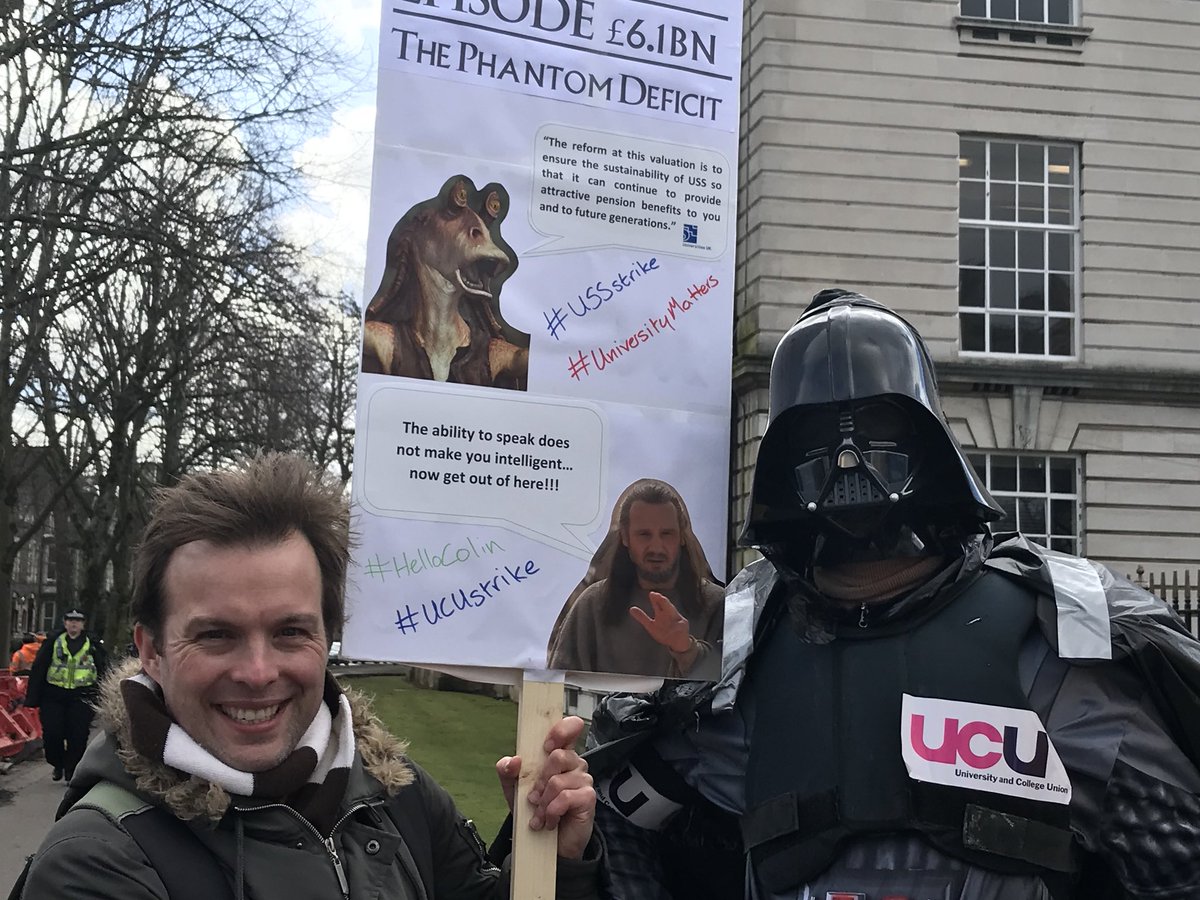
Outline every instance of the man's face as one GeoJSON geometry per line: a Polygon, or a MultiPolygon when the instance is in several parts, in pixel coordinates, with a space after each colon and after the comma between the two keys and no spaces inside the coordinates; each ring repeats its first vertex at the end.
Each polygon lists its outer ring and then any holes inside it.
{"type": "Polygon", "coordinates": [[[73,639],[78,637],[82,632],[84,628],[84,620],[72,618],[73,619],[64,619],[64,626],[69,638],[73,639]]]}
{"type": "Polygon", "coordinates": [[[309,542],[297,533],[274,545],[220,547],[205,541],[192,542],[176,549],[165,568],[163,621],[157,643],[140,624],[135,629],[135,641],[146,672],[161,686],[168,711],[189,735],[221,761],[241,771],[258,772],[273,768],[289,755],[315,717],[322,702],[327,645],[321,610],[322,584],[318,563],[309,542]]]}
{"type": "Polygon", "coordinates": [[[621,532],[622,542],[627,549],[637,572],[639,583],[643,588],[656,589],[673,587],[678,574],[682,539],[678,514],[672,503],[649,503],[639,500],[630,505],[628,525],[621,532]]]}

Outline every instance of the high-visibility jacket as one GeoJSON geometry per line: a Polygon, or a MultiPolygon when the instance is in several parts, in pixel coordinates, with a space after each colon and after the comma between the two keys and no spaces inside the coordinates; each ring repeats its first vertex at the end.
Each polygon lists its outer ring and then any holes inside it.
{"type": "Polygon", "coordinates": [[[40,642],[31,642],[24,644],[13,654],[10,667],[13,672],[24,671],[28,671],[31,667],[40,647],[40,642]]]}
{"type": "Polygon", "coordinates": [[[69,690],[93,686],[97,680],[97,669],[89,638],[85,638],[82,647],[73,655],[69,653],[67,645],[67,635],[64,633],[59,635],[55,642],[46,679],[49,684],[69,690]]]}

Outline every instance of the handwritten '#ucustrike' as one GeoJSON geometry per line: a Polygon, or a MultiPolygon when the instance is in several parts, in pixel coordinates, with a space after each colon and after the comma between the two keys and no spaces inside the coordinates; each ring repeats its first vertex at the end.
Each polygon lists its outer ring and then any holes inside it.
{"type": "Polygon", "coordinates": [[[449,619],[457,613],[479,608],[502,593],[507,588],[524,582],[541,571],[539,566],[531,559],[513,566],[507,565],[495,570],[496,574],[491,578],[482,580],[474,584],[456,588],[449,593],[438,598],[423,601],[417,609],[406,603],[403,612],[396,610],[396,628],[404,635],[415,633],[423,623],[432,626],[449,619]]]}

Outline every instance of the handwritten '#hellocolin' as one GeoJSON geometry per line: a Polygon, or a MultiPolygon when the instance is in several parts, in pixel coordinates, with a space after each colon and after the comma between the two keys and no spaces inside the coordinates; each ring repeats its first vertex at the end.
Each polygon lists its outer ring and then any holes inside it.
{"type": "Polygon", "coordinates": [[[414,575],[424,571],[450,567],[499,552],[503,552],[505,548],[495,540],[481,540],[478,544],[468,536],[465,544],[456,545],[448,541],[439,548],[414,548],[411,557],[408,550],[404,550],[401,555],[388,558],[378,555],[369,558],[364,565],[368,577],[385,580],[391,575],[399,577],[414,575]]]}

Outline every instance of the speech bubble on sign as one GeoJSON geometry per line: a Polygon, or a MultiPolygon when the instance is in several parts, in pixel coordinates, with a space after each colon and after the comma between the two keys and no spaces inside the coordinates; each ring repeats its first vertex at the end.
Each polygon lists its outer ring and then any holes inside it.
{"type": "Polygon", "coordinates": [[[527,256],[613,245],[714,259],[725,254],[733,211],[732,199],[736,173],[722,154],[706,149],[557,124],[545,124],[536,133],[533,157],[533,194],[531,200],[531,221],[536,231],[553,238],[521,254],[527,256]]]}
{"type": "Polygon", "coordinates": [[[604,423],[597,409],[581,404],[499,397],[492,391],[487,397],[386,386],[373,392],[367,403],[365,470],[359,497],[374,514],[486,522],[506,522],[535,538],[590,553],[585,536],[598,519],[603,488],[604,423]]]}

